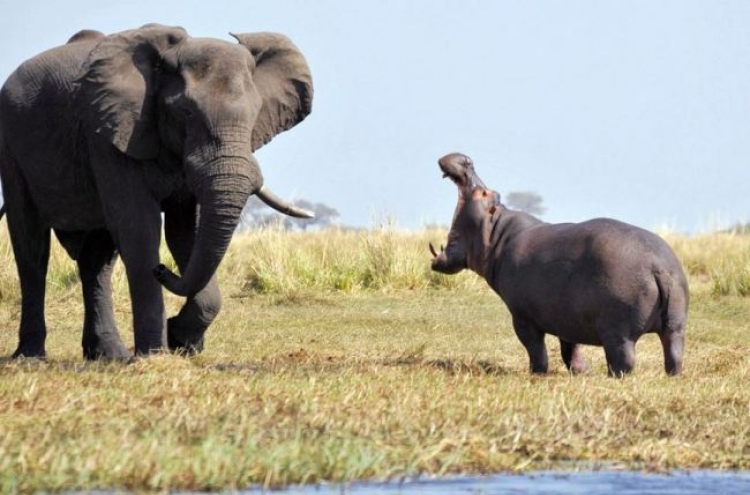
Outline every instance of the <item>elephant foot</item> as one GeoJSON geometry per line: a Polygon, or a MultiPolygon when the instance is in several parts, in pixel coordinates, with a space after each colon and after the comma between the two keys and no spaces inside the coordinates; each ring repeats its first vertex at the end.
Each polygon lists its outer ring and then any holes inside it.
{"type": "Polygon", "coordinates": [[[27,358],[40,359],[46,359],[46,352],[44,346],[30,345],[20,345],[12,355],[13,359],[27,358]]]}
{"type": "Polygon", "coordinates": [[[120,343],[113,345],[108,345],[100,344],[96,346],[83,347],[83,353],[84,359],[91,361],[97,360],[108,361],[128,361],[132,358],[133,354],[129,351],[120,343]]]}
{"type": "Polygon", "coordinates": [[[182,355],[191,356],[199,354],[204,350],[204,336],[205,328],[200,329],[196,328],[189,332],[186,328],[179,325],[179,316],[168,318],[167,331],[167,335],[168,347],[171,352],[182,355]]]}
{"type": "Polygon", "coordinates": [[[97,360],[108,361],[127,361],[132,357],[132,353],[124,346],[116,329],[106,328],[99,327],[95,330],[90,327],[84,327],[82,343],[83,353],[84,359],[91,361],[97,360]]]}

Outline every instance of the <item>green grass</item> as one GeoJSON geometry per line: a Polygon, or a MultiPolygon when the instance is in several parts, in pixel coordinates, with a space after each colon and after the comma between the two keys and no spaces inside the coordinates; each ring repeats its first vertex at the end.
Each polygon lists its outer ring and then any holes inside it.
{"type": "MultiPolygon", "coordinates": [[[[471,272],[447,278],[430,273],[427,241],[444,242],[445,231],[403,233],[388,227],[376,231],[291,234],[271,230],[236,238],[219,272],[225,301],[222,313],[207,334],[207,350],[198,357],[156,356],[130,364],[85,363],[80,350],[81,302],[73,264],[55,247],[49,278],[47,361],[0,361],[0,493],[102,488],[143,491],[240,489],[255,483],[272,486],[328,480],[391,479],[414,475],[582,468],[608,463],[641,469],[701,468],[750,470],[750,345],[747,340],[750,312],[741,269],[750,247],[747,237],[726,234],[691,238],[665,235],[687,267],[693,292],[684,373],[676,379],[665,376],[659,338],[648,334],[637,345],[637,371],[622,380],[608,379],[602,349],[586,348],[591,374],[572,377],[564,370],[556,342],[549,338],[551,374],[542,378],[528,375],[528,360],[500,300],[471,272]]],[[[1,234],[0,252],[5,268],[0,273],[0,354],[7,355],[15,349],[19,298],[6,234],[1,234]]],[[[127,288],[120,269],[115,278],[117,313],[123,338],[132,346],[127,288]]],[[[179,308],[180,298],[166,298],[171,313],[179,308]]]]}

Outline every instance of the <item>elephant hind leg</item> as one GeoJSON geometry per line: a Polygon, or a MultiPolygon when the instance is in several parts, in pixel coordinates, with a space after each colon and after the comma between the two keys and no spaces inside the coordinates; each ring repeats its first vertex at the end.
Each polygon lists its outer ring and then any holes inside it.
{"type": "Polygon", "coordinates": [[[111,278],[112,272],[117,259],[117,254],[113,240],[107,230],[97,230],[87,233],[77,261],[82,285],[85,313],[82,341],[84,359],[126,360],[133,356],[122,343],[116,324],[113,309],[111,278]]]}
{"type": "Polygon", "coordinates": [[[19,344],[12,357],[33,357],[42,358],[46,356],[45,343],[47,331],[44,313],[45,305],[46,277],[50,252],[50,229],[44,225],[22,181],[10,172],[3,175],[9,230],[19,277],[22,298],[21,311],[21,320],[19,330],[19,344]]]}

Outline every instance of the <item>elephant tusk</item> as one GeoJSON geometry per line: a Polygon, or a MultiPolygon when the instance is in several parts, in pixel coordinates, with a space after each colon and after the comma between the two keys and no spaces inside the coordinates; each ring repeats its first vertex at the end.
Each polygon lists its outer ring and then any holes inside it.
{"type": "Polygon", "coordinates": [[[312,211],[298,207],[278,197],[269,189],[265,186],[262,186],[260,190],[256,192],[257,197],[270,207],[286,215],[298,218],[314,218],[314,214],[312,211]]]}

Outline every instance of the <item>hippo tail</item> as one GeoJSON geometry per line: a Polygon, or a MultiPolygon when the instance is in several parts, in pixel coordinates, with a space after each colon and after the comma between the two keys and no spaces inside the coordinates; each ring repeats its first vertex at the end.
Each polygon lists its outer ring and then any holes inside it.
{"type": "Polygon", "coordinates": [[[658,270],[654,274],[659,296],[659,312],[661,321],[659,326],[658,333],[663,347],[665,360],[665,369],[668,374],[673,375],[679,374],[682,369],[682,364],[684,341],[687,319],[688,301],[689,297],[685,278],[681,271],[676,274],[665,270],[658,270]]]}

